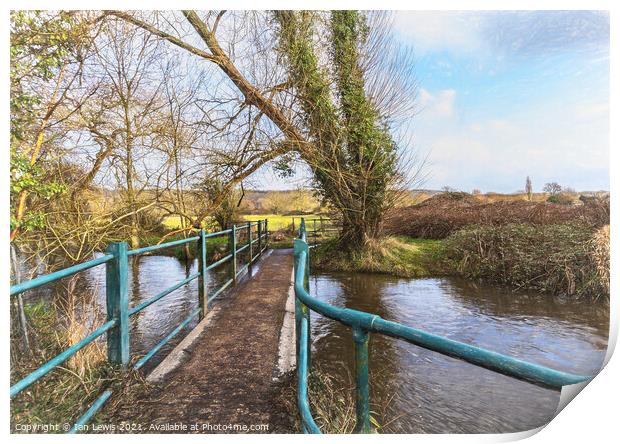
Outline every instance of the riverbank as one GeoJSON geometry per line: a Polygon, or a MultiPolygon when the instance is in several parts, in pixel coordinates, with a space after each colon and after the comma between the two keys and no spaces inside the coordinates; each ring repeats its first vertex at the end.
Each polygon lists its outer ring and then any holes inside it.
{"type": "Polygon", "coordinates": [[[352,254],[344,252],[333,239],[316,247],[311,254],[311,270],[316,271],[339,272],[369,272],[409,278],[455,276],[475,281],[497,284],[516,290],[528,289],[547,294],[581,298],[609,300],[609,263],[610,259],[609,240],[609,225],[597,229],[582,222],[571,222],[538,226],[526,224],[509,224],[501,226],[484,226],[472,225],[457,231],[442,240],[413,238],[405,236],[390,236],[374,241],[361,250],[352,254]]]}
{"type": "Polygon", "coordinates": [[[383,238],[370,242],[362,249],[351,254],[344,252],[335,240],[330,240],[313,250],[311,254],[311,270],[316,271],[365,272],[393,275],[400,277],[417,278],[443,275],[444,271],[441,266],[441,249],[442,242],[438,240],[413,238],[404,236],[392,236],[383,238]]]}

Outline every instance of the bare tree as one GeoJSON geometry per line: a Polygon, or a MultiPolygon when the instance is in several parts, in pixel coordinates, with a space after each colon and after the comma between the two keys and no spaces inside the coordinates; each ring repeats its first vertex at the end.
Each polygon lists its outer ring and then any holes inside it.
{"type": "MultiPolygon", "coordinates": [[[[297,158],[309,164],[322,188],[329,188],[329,202],[341,211],[346,228],[342,237],[352,239],[354,244],[364,243],[367,237],[379,236],[384,205],[389,200],[390,178],[400,177],[396,170],[388,168],[383,176],[377,174],[372,158],[378,151],[357,163],[358,171],[344,170],[344,174],[332,174],[353,154],[355,142],[345,149],[339,141],[346,140],[330,130],[317,118],[310,118],[308,98],[304,99],[303,83],[288,76],[294,66],[282,56],[282,37],[301,38],[313,45],[308,49],[317,62],[327,55],[320,52],[320,40],[325,31],[337,47],[338,42],[356,50],[354,60],[338,74],[326,78],[324,98],[333,99],[332,93],[340,81],[340,90],[345,92],[344,83],[349,82],[365,97],[366,116],[376,127],[375,147],[386,146],[386,162],[390,156],[396,156],[394,144],[386,130],[397,121],[396,116],[411,107],[407,99],[416,93],[410,72],[403,71],[402,65],[409,71],[411,64],[387,63],[385,57],[407,56],[390,49],[388,33],[366,31],[366,15],[356,13],[353,22],[346,23],[347,15],[343,16],[342,24],[358,30],[355,42],[334,38],[338,33],[334,24],[339,15],[301,13],[301,22],[296,22],[298,14],[279,14],[279,27],[275,31],[269,14],[247,14],[241,17],[235,12],[227,22],[224,12],[207,12],[201,17],[196,11],[182,11],[185,22],[175,14],[163,16],[156,14],[146,19],[130,13],[113,11],[106,14],[120,18],[214,64],[232,83],[242,96],[220,101],[208,110],[209,114],[220,112],[222,125],[218,126],[217,119],[211,118],[211,125],[232,142],[227,152],[214,151],[226,167],[225,175],[230,186],[240,182],[266,163],[278,160],[277,166],[286,168],[286,164],[297,158]],[[383,86],[391,79],[401,94],[386,94],[383,86]],[[246,64],[240,55],[244,47],[252,52],[254,63],[246,64]],[[287,34],[284,27],[291,23],[291,29],[300,24],[300,33],[287,34]],[[262,57],[263,63],[255,62],[262,57]],[[361,198],[362,208],[357,203],[361,198]]],[[[335,126],[354,128],[355,113],[335,126]]],[[[318,62],[313,69],[318,73],[326,69],[318,62]]],[[[333,104],[341,105],[346,95],[333,104]]]]}
{"type": "Polygon", "coordinates": [[[543,191],[552,195],[556,195],[560,193],[563,189],[562,186],[555,182],[549,182],[551,183],[546,183],[543,188],[543,191]]]}

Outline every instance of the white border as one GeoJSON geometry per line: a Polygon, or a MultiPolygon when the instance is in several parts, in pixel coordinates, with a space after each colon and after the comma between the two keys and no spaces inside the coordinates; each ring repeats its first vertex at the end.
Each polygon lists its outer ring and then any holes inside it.
{"type": "MultiPolygon", "coordinates": [[[[559,1],[506,0],[501,2],[493,1],[428,1],[408,2],[391,0],[375,1],[360,0],[353,2],[320,0],[309,2],[299,2],[266,0],[261,2],[244,0],[180,1],[172,3],[158,0],[124,1],[112,0],[104,2],[22,0],[8,5],[2,12],[2,23],[6,26],[2,56],[2,102],[4,106],[2,131],[4,144],[0,150],[1,162],[3,167],[0,171],[3,186],[1,214],[8,214],[9,209],[8,160],[8,109],[9,97],[8,84],[9,46],[8,9],[167,9],[176,8],[211,9],[225,8],[232,9],[282,9],[300,7],[316,9],[406,9],[429,10],[499,9],[506,10],[529,9],[589,9],[610,10],[612,27],[611,66],[611,122],[610,147],[618,147],[618,131],[613,125],[617,120],[618,89],[617,85],[618,71],[616,54],[618,47],[616,26],[617,2],[592,0],[588,1],[559,1]]],[[[620,391],[618,357],[611,360],[599,376],[544,429],[529,439],[533,443],[546,443],[551,440],[570,443],[597,442],[605,443],[617,440],[618,432],[616,410],[618,406],[617,395],[620,391]]],[[[500,442],[524,438],[532,433],[506,435],[418,435],[404,438],[384,435],[356,436],[355,441],[360,443],[401,439],[413,439],[416,443],[439,442],[500,442]]],[[[10,435],[9,440],[17,442],[60,442],[88,440],[94,442],[110,441],[127,442],[136,438],[126,435],[55,436],[43,435],[36,436],[10,435]]],[[[204,436],[176,435],[172,438],[161,434],[141,438],[155,443],[168,441],[172,439],[190,442],[230,442],[244,439],[237,436],[216,435],[204,436]]],[[[1,266],[6,278],[2,280],[2,294],[8,295],[8,223],[4,223],[1,236],[4,247],[1,266]]],[[[254,436],[245,438],[254,442],[287,442],[321,438],[292,435],[254,436]]],[[[5,340],[1,342],[5,359],[1,377],[8,393],[8,310],[2,310],[5,328],[5,340]]],[[[612,295],[616,295],[618,262],[616,251],[618,242],[613,228],[612,233],[612,295]]],[[[620,164],[620,156],[611,148],[611,192],[615,197],[618,190],[618,181],[615,175],[620,164]]],[[[617,304],[612,303],[612,327],[610,343],[617,338],[618,315],[617,304]]],[[[4,420],[3,430],[7,435],[9,430],[8,397],[6,397],[0,414],[4,420]]],[[[612,220],[617,220],[618,206],[612,198],[612,220]]],[[[350,440],[351,436],[329,436],[330,441],[350,440]]]]}

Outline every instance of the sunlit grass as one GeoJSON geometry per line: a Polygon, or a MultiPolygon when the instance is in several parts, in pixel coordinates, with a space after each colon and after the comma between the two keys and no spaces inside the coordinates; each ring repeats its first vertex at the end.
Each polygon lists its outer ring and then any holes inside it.
{"type": "Polygon", "coordinates": [[[296,229],[302,217],[309,219],[319,218],[319,215],[290,215],[266,214],[264,215],[246,215],[240,216],[245,220],[250,221],[254,221],[268,219],[268,227],[270,231],[276,231],[287,228],[292,225],[294,218],[296,229]]]}
{"type": "MultiPolygon", "coordinates": [[[[319,218],[319,215],[290,215],[266,214],[262,215],[253,214],[249,215],[242,215],[241,218],[246,221],[255,221],[267,219],[268,221],[268,226],[270,231],[276,231],[287,228],[292,225],[294,217],[296,227],[298,226],[301,217],[308,219],[319,218]]],[[[166,229],[171,230],[180,229],[180,216],[170,216],[165,218],[162,223],[166,229]]],[[[205,224],[209,226],[209,223],[205,224]]]]}
{"type": "Polygon", "coordinates": [[[310,255],[313,269],[327,271],[365,272],[389,274],[404,277],[423,277],[430,276],[440,273],[438,265],[442,241],[438,240],[412,238],[404,236],[393,237],[393,236],[372,241],[353,253],[347,254],[336,240],[328,241],[319,247],[310,255]]]}

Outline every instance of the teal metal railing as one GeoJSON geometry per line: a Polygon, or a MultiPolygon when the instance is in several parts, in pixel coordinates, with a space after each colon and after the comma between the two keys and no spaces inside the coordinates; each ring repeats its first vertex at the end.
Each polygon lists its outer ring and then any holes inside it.
{"type": "Polygon", "coordinates": [[[308,396],[308,376],[311,365],[311,339],[310,310],[348,326],[352,329],[354,346],[356,385],[356,432],[370,433],[368,350],[369,333],[377,333],[404,340],[415,345],[521,380],[558,390],[564,386],[589,381],[592,376],[576,375],[555,370],[443,337],[383,319],[377,315],[360,311],[332,306],[313,297],[309,293],[308,281],[309,273],[309,246],[306,240],[305,223],[302,219],[299,230],[299,238],[294,240],[294,275],[297,365],[297,402],[304,433],[322,433],[312,417],[308,396]]]}
{"type": "Polygon", "coordinates": [[[292,217],[292,223],[291,225],[293,234],[297,234],[298,232],[297,228],[301,227],[302,221],[306,231],[307,242],[312,246],[316,245],[327,238],[335,236],[336,234],[340,232],[340,226],[339,221],[328,217],[320,216],[318,217],[313,217],[309,218],[301,217],[292,217]],[[296,220],[298,221],[296,225],[296,220]]]}
{"type": "MultiPolygon", "coordinates": [[[[156,345],[132,365],[136,371],[144,366],[157,352],[195,318],[206,315],[209,304],[221,295],[223,291],[236,283],[240,275],[253,264],[267,247],[269,241],[268,220],[266,219],[238,226],[234,225],[231,229],[210,233],[200,230],[198,235],[184,239],[128,251],[127,242],[111,243],[101,257],[11,286],[10,292],[11,296],[51,283],[99,265],[106,264],[106,299],[107,321],[93,332],[46,363],[10,387],[10,398],[14,397],[70,358],[83,348],[105,334],[107,335],[107,350],[109,363],[127,370],[131,359],[129,341],[130,330],[129,321],[130,317],[194,280],[198,279],[198,292],[199,308],[194,310],[156,345]],[[128,286],[128,257],[186,244],[197,241],[198,253],[198,271],[149,299],[133,307],[129,307],[128,286]],[[210,295],[207,291],[206,281],[207,271],[225,263],[231,261],[231,277],[210,295]],[[228,235],[230,251],[226,256],[211,264],[207,264],[207,239],[228,235]],[[248,249],[248,260],[244,266],[237,270],[237,255],[248,249]],[[240,233],[245,233],[246,241],[243,246],[238,247],[238,238],[240,233]]],[[[70,432],[79,432],[112,395],[112,389],[106,389],[82,415],[78,418],[70,432]]]]}

